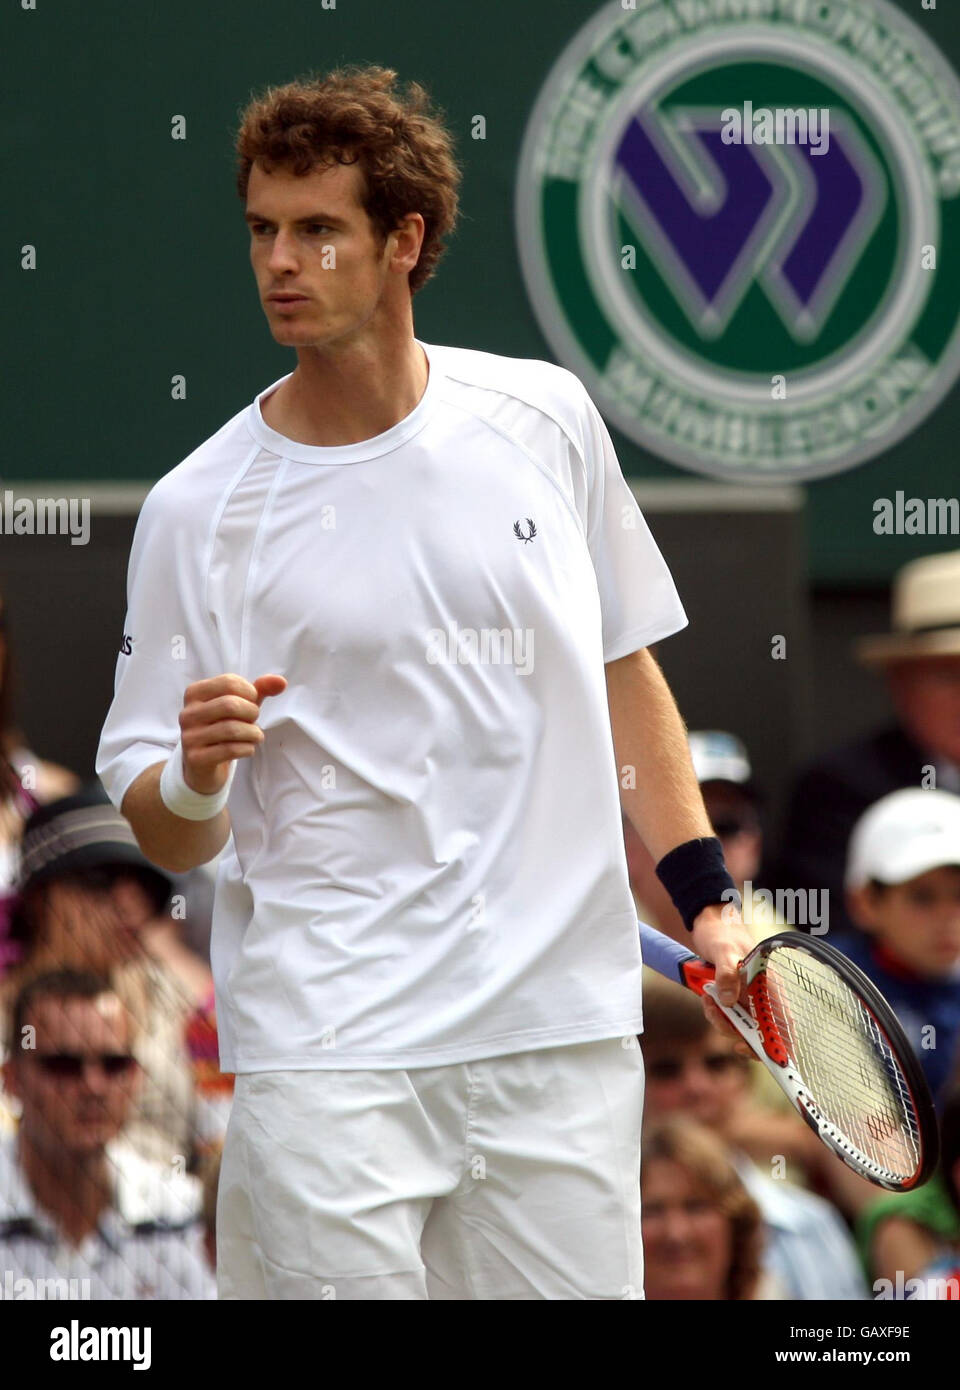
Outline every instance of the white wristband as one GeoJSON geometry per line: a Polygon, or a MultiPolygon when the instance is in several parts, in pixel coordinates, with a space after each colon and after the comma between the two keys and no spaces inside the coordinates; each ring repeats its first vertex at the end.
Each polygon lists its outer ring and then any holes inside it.
{"type": "Polygon", "coordinates": [[[164,766],[159,785],[160,796],[164,804],[173,814],[192,821],[200,821],[213,818],[226,806],[237,763],[232,761],[227,781],[220,791],[212,794],[201,794],[192,789],[184,780],[182,766],[182,747],[179,739],[177,747],[164,766]]]}

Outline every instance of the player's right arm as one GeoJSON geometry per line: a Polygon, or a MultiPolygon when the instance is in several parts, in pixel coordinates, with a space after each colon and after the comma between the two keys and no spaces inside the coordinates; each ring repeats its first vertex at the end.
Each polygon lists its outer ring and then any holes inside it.
{"type": "MultiPolygon", "coordinates": [[[[197,681],[186,688],[179,717],[183,779],[193,791],[209,796],[221,791],[227,781],[233,761],[253,756],[265,737],[257,722],[263,698],[282,693],[287,683],[281,675],[264,675],[251,682],[236,674],[228,673],[197,681]]],[[[145,856],[158,866],[172,872],[184,872],[214,858],[224,846],[232,828],[226,807],[207,820],[190,820],[171,811],[160,796],[160,783],[165,761],[152,764],[132,782],[120,806],[145,856]]]]}

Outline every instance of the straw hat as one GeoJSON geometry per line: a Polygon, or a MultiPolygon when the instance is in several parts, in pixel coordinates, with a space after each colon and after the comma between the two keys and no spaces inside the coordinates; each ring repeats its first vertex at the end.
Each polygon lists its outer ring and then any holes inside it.
{"type": "Polygon", "coordinates": [[[960,550],[921,558],[906,565],[895,575],[892,592],[892,634],[859,638],[854,648],[858,661],[871,667],[895,660],[936,656],[960,656],[960,550]]]}

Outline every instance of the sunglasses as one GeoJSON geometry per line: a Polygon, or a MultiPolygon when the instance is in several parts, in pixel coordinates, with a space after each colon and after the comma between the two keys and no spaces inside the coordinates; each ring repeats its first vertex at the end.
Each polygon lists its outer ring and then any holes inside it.
{"type": "Polygon", "coordinates": [[[752,833],[760,829],[758,818],[751,816],[721,816],[713,821],[713,825],[716,836],[721,839],[732,838],[745,832],[752,833]]]}
{"type": "MultiPolygon", "coordinates": [[[[689,1064],[684,1060],[673,1058],[652,1060],[645,1066],[646,1078],[666,1082],[679,1080],[689,1064]]],[[[699,1059],[700,1064],[710,1075],[717,1076],[725,1075],[741,1068],[746,1060],[733,1053],[709,1054],[699,1059]]]]}
{"type": "Polygon", "coordinates": [[[50,1054],[37,1054],[36,1060],[47,1075],[59,1080],[77,1080],[82,1076],[85,1066],[89,1064],[97,1064],[108,1078],[117,1078],[127,1075],[136,1065],[136,1060],[131,1054],[107,1053],[92,1056],[80,1054],[60,1053],[50,1054]]]}

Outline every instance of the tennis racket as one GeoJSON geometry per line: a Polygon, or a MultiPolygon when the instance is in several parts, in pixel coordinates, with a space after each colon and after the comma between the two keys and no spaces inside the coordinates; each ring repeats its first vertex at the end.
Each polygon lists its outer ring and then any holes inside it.
{"type": "Polygon", "coordinates": [[[756,946],[740,965],[747,1000],[728,1007],[717,999],[714,967],[680,944],[640,922],[643,963],[685,987],[712,998],[781,1087],[807,1124],[851,1169],[880,1187],[899,1192],[923,1185],[937,1166],[939,1148],[938,1127],[933,1103],[923,1072],[891,1007],[870,980],[836,948],[797,932],[778,933],[756,946]]]}

